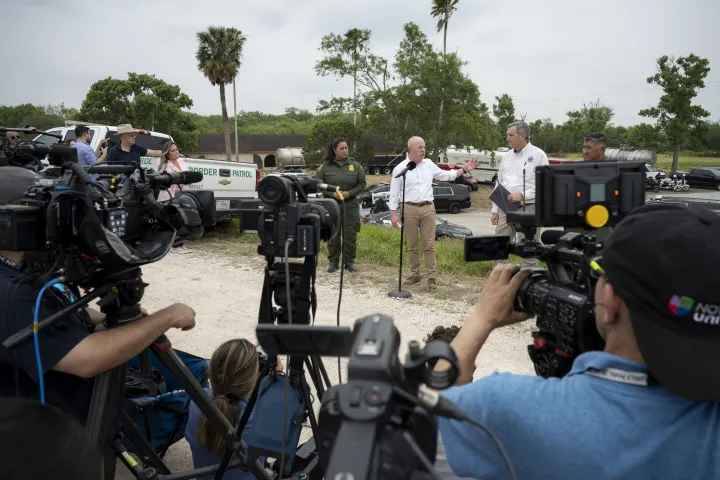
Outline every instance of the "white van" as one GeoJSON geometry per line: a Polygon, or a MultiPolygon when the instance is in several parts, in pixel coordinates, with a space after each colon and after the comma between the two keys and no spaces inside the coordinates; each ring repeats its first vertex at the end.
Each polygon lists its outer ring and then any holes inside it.
{"type": "Polygon", "coordinates": [[[486,150],[480,150],[476,149],[472,146],[465,148],[457,148],[451,144],[445,151],[441,153],[439,162],[462,165],[466,162],[474,158],[478,160],[478,166],[470,173],[478,182],[489,183],[495,183],[497,176],[498,167],[508,148],[502,147],[493,152],[486,150]]]}
{"type": "MultiPolygon", "coordinates": [[[[184,157],[190,170],[203,173],[203,180],[190,186],[194,190],[213,190],[216,201],[217,218],[221,218],[237,214],[236,209],[240,208],[240,201],[257,198],[257,188],[260,178],[260,172],[254,163],[229,162],[220,160],[213,160],[184,157]]],[[[119,144],[116,126],[92,125],[88,124],[92,137],[90,145],[95,151],[101,139],[107,138],[109,147],[119,144]]],[[[138,130],[136,144],[152,150],[162,150],[163,144],[169,140],[173,140],[171,136],[158,132],[138,130]]],[[[45,131],[60,136],[65,143],[75,139],[75,125],[53,128],[45,131]]],[[[157,170],[160,162],[160,157],[141,157],[141,166],[157,170]]],[[[43,134],[38,136],[34,140],[50,145],[58,142],[57,137],[43,134]]]]}

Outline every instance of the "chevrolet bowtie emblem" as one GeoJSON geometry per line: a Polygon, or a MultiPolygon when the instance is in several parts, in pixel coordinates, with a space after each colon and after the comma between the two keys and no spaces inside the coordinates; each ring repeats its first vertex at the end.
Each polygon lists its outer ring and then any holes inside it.
{"type": "Polygon", "coordinates": [[[220,180],[218,183],[222,185],[228,185],[232,182],[230,180],[222,179],[224,180],[220,180]]]}

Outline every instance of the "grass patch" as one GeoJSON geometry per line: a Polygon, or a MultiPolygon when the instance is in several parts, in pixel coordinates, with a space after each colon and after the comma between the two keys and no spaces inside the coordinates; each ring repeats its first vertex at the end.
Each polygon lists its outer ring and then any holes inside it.
{"type": "MultiPolygon", "coordinates": [[[[370,263],[380,266],[393,267],[398,265],[399,255],[398,247],[400,239],[400,230],[396,229],[373,225],[363,225],[358,234],[357,243],[357,262],[364,264],[370,263]]],[[[484,277],[488,275],[492,268],[491,262],[476,262],[468,263],[464,262],[464,243],[462,239],[443,238],[436,241],[437,270],[439,275],[484,277]]],[[[218,244],[222,246],[233,245],[239,254],[250,254],[257,255],[256,247],[260,242],[258,235],[250,233],[240,234],[238,218],[221,223],[208,230],[198,243],[205,244],[218,244]]],[[[327,244],[322,242],[320,256],[324,259],[327,255],[327,244]]],[[[407,265],[407,243],[405,239],[404,260],[407,265]]],[[[512,260],[517,263],[517,258],[512,260]]],[[[420,253],[422,262],[422,250],[420,253]]]]}

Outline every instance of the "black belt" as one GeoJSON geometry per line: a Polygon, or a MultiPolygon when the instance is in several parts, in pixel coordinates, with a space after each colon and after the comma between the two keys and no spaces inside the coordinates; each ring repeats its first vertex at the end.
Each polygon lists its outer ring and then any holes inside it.
{"type": "Polygon", "coordinates": [[[424,202],[403,202],[406,204],[414,206],[420,207],[433,204],[433,201],[426,201],[424,202]]]}

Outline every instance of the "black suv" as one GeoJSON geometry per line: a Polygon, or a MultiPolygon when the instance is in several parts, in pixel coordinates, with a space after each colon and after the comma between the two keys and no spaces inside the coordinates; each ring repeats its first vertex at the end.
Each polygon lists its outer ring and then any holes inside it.
{"type": "MultiPolygon", "coordinates": [[[[686,180],[690,187],[697,188],[710,188],[720,190],[720,167],[708,167],[704,168],[694,167],[686,175],[686,180]]],[[[681,172],[677,172],[678,178],[680,178],[681,172]]]]}
{"type": "Polygon", "coordinates": [[[435,207],[436,211],[447,211],[452,214],[458,214],[462,209],[471,207],[471,199],[469,187],[465,185],[446,183],[440,184],[433,184],[433,194],[435,207]]]}

